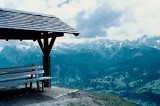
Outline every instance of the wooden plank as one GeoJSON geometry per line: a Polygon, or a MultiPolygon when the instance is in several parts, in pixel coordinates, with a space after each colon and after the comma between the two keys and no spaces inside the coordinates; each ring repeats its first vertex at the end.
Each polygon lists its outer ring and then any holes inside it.
{"type": "Polygon", "coordinates": [[[43,68],[43,66],[26,66],[22,67],[14,67],[6,68],[2,68],[1,67],[0,72],[7,72],[18,71],[22,71],[20,70],[25,71],[35,69],[43,68]]]}
{"type": "Polygon", "coordinates": [[[5,86],[17,84],[23,84],[32,82],[41,81],[45,80],[52,79],[51,77],[40,77],[40,78],[26,79],[16,81],[4,82],[0,83],[0,86],[5,86]]]}
{"type": "Polygon", "coordinates": [[[44,72],[44,70],[40,70],[38,71],[34,71],[26,72],[18,73],[8,74],[0,75],[0,81],[13,80],[13,79],[24,78],[28,76],[26,75],[37,74],[43,74],[44,72]]]}
{"type": "Polygon", "coordinates": [[[28,77],[28,79],[32,77],[29,75],[22,75],[24,76],[19,76],[15,77],[11,78],[13,77],[9,78],[6,78],[0,79],[0,83],[5,82],[17,80],[27,79],[28,77]]]}

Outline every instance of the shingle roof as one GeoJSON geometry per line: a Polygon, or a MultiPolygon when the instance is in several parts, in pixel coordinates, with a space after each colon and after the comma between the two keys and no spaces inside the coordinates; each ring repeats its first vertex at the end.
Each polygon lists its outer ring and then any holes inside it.
{"type": "Polygon", "coordinates": [[[8,29],[12,29],[29,30],[33,31],[50,32],[57,32],[68,33],[78,35],[79,33],[79,32],[72,28],[68,25],[63,22],[58,18],[52,15],[47,15],[35,13],[22,11],[15,10],[3,9],[0,8],[0,29],[4,29],[2,28],[8,29]]]}

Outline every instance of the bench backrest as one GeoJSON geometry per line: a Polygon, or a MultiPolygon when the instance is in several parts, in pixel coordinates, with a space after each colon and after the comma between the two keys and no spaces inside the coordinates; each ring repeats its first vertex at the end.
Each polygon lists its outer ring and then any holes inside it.
{"type": "Polygon", "coordinates": [[[27,66],[23,67],[18,67],[4,68],[0,69],[0,82],[15,80],[20,79],[26,78],[37,77],[38,74],[43,74],[44,72],[43,67],[41,66],[27,66]]]}
{"type": "Polygon", "coordinates": [[[22,71],[20,70],[25,71],[26,71],[34,69],[40,69],[41,68],[42,70],[43,66],[25,66],[23,67],[16,67],[2,68],[1,67],[0,72],[7,72],[18,71],[22,71]]]}

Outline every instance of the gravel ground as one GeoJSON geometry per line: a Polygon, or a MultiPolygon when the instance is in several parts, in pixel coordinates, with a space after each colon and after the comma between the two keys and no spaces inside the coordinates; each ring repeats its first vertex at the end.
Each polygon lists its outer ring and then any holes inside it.
{"type": "Polygon", "coordinates": [[[47,106],[55,104],[58,99],[59,98],[65,94],[77,91],[77,90],[63,88],[57,87],[53,87],[49,88],[45,88],[44,92],[37,91],[36,89],[31,89],[33,90],[20,88],[18,89],[19,88],[4,89],[0,89],[0,106],[23,106],[21,105],[28,106],[43,106],[47,105],[47,106]]]}
{"type": "Polygon", "coordinates": [[[30,90],[30,89],[17,88],[7,89],[0,89],[0,106],[133,106],[133,105],[126,101],[118,97],[109,95],[107,94],[103,95],[94,93],[90,93],[76,90],[77,89],[70,89],[52,86],[51,88],[45,88],[45,90],[44,92],[40,92],[35,89],[30,90]]]}

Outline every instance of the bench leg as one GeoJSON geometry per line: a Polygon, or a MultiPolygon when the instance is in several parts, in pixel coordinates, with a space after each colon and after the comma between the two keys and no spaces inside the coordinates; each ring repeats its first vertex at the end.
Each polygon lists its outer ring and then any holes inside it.
{"type": "Polygon", "coordinates": [[[42,92],[44,92],[44,81],[42,81],[42,92]]]}
{"type": "Polygon", "coordinates": [[[32,82],[30,82],[30,89],[32,89],[32,82]]]}
{"type": "Polygon", "coordinates": [[[39,81],[35,82],[37,83],[37,87],[38,91],[40,91],[39,86],[39,81]]]}
{"type": "Polygon", "coordinates": [[[27,89],[27,83],[25,83],[25,89],[27,89]]]}

